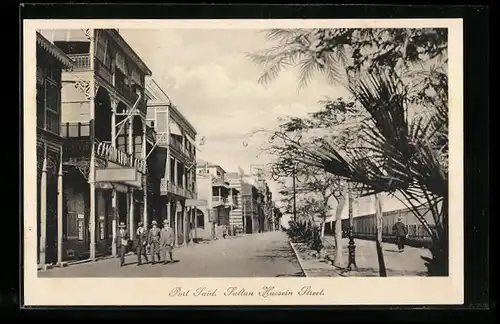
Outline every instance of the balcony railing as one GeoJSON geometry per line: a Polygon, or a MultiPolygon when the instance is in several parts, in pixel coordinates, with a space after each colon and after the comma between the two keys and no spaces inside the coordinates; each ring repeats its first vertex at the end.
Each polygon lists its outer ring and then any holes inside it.
{"type": "Polygon", "coordinates": [[[175,194],[175,195],[187,198],[193,198],[193,193],[185,189],[178,186],[164,178],[161,179],[160,190],[162,195],[166,195],[168,193],[175,194]]]}
{"type": "Polygon", "coordinates": [[[91,129],[90,123],[65,123],[61,125],[61,136],[66,138],[63,155],[64,159],[71,158],[85,157],[89,157],[91,153],[91,139],[90,137],[91,129]]]}
{"type": "Polygon", "coordinates": [[[76,71],[86,71],[90,70],[90,55],[88,54],[70,54],[69,57],[75,62],[73,70],[76,71]]]}
{"type": "Polygon", "coordinates": [[[214,207],[219,206],[224,206],[228,204],[228,199],[226,197],[218,196],[213,196],[212,199],[212,203],[214,207]]]}

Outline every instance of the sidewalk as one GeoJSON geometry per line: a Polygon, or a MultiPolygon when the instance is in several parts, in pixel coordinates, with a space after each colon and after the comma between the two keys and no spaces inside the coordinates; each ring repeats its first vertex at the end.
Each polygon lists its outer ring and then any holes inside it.
{"type": "MultiPolygon", "coordinates": [[[[61,267],[57,265],[46,265],[43,267],[38,266],[38,271],[48,271],[52,269],[62,268],[87,263],[103,261],[108,260],[120,258],[118,252],[116,256],[109,255],[97,257],[94,261],[90,259],[63,261],[61,267]]],[[[197,243],[189,243],[186,245],[181,245],[175,248],[176,251],[181,251],[185,249],[191,249],[197,247],[203,247],[203,246],[216,244],[219,242],[226,240],[236,239],[245,237],[245,235],[240,235],[234,236],[229,236],[225,239],[219,238],[215,240],[211,240],[201,241],[197,243]]],[[[137,258],[135,252],[131,251],[125,254],[126,259],[130,259],[133,255],[133,259],[137,258]]]]}
{"type": "MultiPolygon", "coordinates": [[[[299,259],[304,272],[308,276],[325,277],[340,276],[346,277],[355,276],[379,276],[379,269],[375,241],[362,240],[356,239],[355,242],[356,247],[355,251],[356,259],[357,271],[346,272],[343,268],[338,268],[332,265],[335,254],[335,245],[333,236],[326,236],[324,240],[325,248],[325,257],[321,258],[317,257],[315,252],[311,250],[303,244],[291,244],[299,259]]],[[[431,257],[431,252],[427,249],[410,247],[406,247],[404,252],[399,253],[394,245],[389,243],[383,243],[382,246],[387,274],[387,276],[426,276],[428,272],[424,262],[421,257],[431,257]]],[[[344,267],[347,267],[348,255],[348,239],[342,239],[344,267]]]]}

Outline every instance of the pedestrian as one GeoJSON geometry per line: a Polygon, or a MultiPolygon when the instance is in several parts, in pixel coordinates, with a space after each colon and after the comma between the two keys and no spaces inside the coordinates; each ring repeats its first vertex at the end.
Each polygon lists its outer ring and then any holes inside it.
{"type": "Polygon", "coordinates": [[[164,264],[168,264],[169,262],[173,262],[173,252],[174,238],[174,234],[172,229],[169,224],[168,220],[164,220],[163,223],[163,227],[161,231],[160,240],[161,252],[163,256],[162,258],[164,263],[164,264]],[[167,253],[169,257],[169,258],[168,262],[167,260],[167,253]]]}
{"type": "Polygon", "coordinates": [[[143,222],[139,222],[137,231],[136,235],[137,245],[136,253],[137,252],[138,261],[137,266],[142,265],[142,255],[146,259],[146,263],[149,263],[146,251],[147,241],[148,237],[146,228],[143,226],[143,222]]]}
{"type": "Polygon", "coordinates": [[[400,216],[399,215],[398,220],[392,227],[393,232],[396,237],[396,240],[399,252],[403,252],[405,247],[405,240],[408,236],[405,224],[402,221],[402,217],[400,216]]]}
{"type": "Polygon", "coordinates": [[[115,239],[115,242],[119,250],[120,260],[120,267],[124,266],[125,262],[125,254],[126,254],[130,236],[126,228],[126,226],[124,222],[120,222],[119,226],[119,230],[115,239]]]}
{"type": "Polygon", "coordinates": [[[150,246],[150,252],[152,260],[152,264],[155,264],[155,256],[157,256],[158,260],[159,263],[160,261],[160,230],[157,226],[157,223],[154,219],[152,222],[152,227],[149,232],[148,239],[148,246],[150,246]]]}

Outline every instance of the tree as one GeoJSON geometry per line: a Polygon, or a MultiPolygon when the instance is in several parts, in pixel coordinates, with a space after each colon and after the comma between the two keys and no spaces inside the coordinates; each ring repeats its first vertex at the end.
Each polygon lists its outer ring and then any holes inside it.
{"type": "MultiPolygon", "coordinates": [[[[351,107],[364,118],[356,135],[356,143],[352,142],[347,146],[339,140],[346,132],[324,134],[304,145],[303,129],[312,130],[307,123],[295,121],[300,129],[298,138],[279,135],[286,143],[285,148],[286,158],[319,168],[358,184],[365,195],[387,192],[391,194],[398,192],[405,198],[402,202],[406,203],[431,235],[433,242],[432,252],[433,258],[428,261],[429,275],[448,275],[448,186],[447,169],[448,159],[447,112],[448,108],[447,57],[447,29],[336,29],[330,30],[316,29],[291,31],[275,30],[268,32],[269,39],[278,39],[279,45],[266,52],[250,55],[251,60],[263,65],[266,69],[260,82],[268,82],[277,76],[281,69],[288,66],[298,66],[302,69],[299,85],[305,85],[311,77],[314,70],[322,71],[333,81],[344,83],[353,95],[352,101],[339,100],[333,107],[351,107]],[[436,226],[434,231],[426,222],[418,207],[424,204],[433,214],[436,226]],[[346,78],[333,78],[340,75],[345,65],[346,78]],[[418,116],[413,113],[415,106],[422,110],[418,116]]],[[[335,119],[336,115],[326,109],[321,112],[335,119]]],[[[333,130],[327,125],[323,125],[323,129],[333,130]]]]}

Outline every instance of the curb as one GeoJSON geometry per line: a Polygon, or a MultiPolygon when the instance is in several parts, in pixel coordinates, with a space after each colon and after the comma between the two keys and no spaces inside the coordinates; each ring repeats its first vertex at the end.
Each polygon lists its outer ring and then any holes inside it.
{"type": "Polygon", "coordinates": [[[305,277],[310,277],[305,269],[304,265],[303,264],[302,260],[299,256],[298,252],[295,247],[293,243],[289,240],[289,243],[299,263],[299,265],[301,269],[304,274],[305,277]]]}

